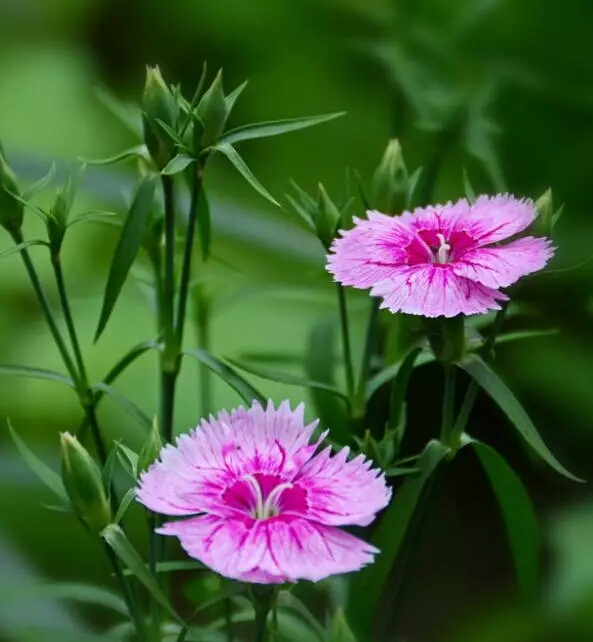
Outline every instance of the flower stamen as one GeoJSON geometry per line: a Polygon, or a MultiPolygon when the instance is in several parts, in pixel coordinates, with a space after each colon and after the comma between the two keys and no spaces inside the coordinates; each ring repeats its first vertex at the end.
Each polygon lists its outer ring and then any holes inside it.
{"type": "Polygon", "coordinates": [[[447,243],[443,234],[437,232],[437,236],[440,244],[437,250],[436,257],[436,262],[439,264],[445,264],[449,262],[450,257],[451,245],[447,243]]]}

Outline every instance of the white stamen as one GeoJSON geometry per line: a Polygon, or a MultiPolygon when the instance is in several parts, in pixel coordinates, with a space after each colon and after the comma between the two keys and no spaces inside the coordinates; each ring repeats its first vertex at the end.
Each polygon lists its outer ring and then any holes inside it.
{"type": "Polygon", "coordinates": [[[449,259],[449,253],[452,247],[446,241],[444,235],[440,233],[437,233],[437,238],[439,239],[440,245],[437,251],[436,259],[437,263],[442,264],[448,263],[449,259]]]}
{"type": "Polygon", "coordinates": [[[253,491],[255,498],[255,507],[252,511],[252,515],[257,519],[261,519],[264,511],[264,504],[262,491],[260,485],[257,480],[253,475],[245,475],[244,480],[249,483],[253,491]]]}
{"type": "Polygon", "coordinates": [[[281,495],[283,491],[289,488],[293,488],[291,483],[282,483],[275,487],[271,492],[267,498],[264,505],[263,510],[263,519],[277,515],[279,512],[279,508],[276,502],[277,502],[281,495]]]}

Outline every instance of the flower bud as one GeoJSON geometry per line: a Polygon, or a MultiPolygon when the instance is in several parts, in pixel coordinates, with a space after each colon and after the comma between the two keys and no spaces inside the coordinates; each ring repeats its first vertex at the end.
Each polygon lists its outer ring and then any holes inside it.
{"type": "Polygon", "coordinates": [[[0,226],[4,227],[9,233],[18,232],[22,226],[24,209],[23,204],[13,197],[14,194],[20,196],[15,174],[9,166],[1,146],[0,147],[0,226]]]}
{"type": "Polygon", "coordinates": [[[138,461],[138,475],[145,471],[158,457],[163,445],[157,422],[155,417],[152,428],[146,441],[139,452],[138,461]]]}
{"type": "Polygon", "coordinates": [[[111,521],[111,511],[100,471],[97,465],[86,450],[75,437],[66,432],[61,434],[62,479],[67,493],[78,517],[89,530],[94,533],[100,533],[111,521]]]}
{"type": "Polygon", "coordinates": [[[314,220],[317,236],[325,246],[329,246],[333,240],[336,234],[337,228],[342,218],[340,211],[330,198],[322,184],[318,183],[318,190],[317,211],[314,216],[314,220]]]}
{"type": "Polygon", "coordinates": [[[535,205],[538,215],[531,227],[530,232],[540,235],[551,236],[554,227],[561,215],[563,208],[561,206],[558,210],[554,211],[552,190],[549,188],[536,200],[535,205]]]}
{"type": "Polygon", "coordinates": [[[371,203],[372,207],[382,212],[395,214],[405,210],[408,193],[408,176],[402,153],[401,146],[397,139],[390,139],[381,161],[375,172],[372,181],[371,203]]]}
{"type": "MultiPolygon", "coordinates": [[[[222,70],[220,70],[211,85],[203,95],[200,100],[196,109],[196,113],[203,125],[203,129],[199,141],[195,141],[199,145],[201,149],[206,148],[216,143],[222,134],[228,116],[228,112],[222,84],[222,70]]],[[[200,149],[194,149],[194,153],[198,153],[200,149]]]]}
{"type": "Polygon", "coordinates": [[[142,100],[144,135],[145,143],[153,160],[159,169],[163,169],[172,157],[175,149],[175,142],[172,137],[159,122],[160,121],[170,128],[174,129],[176,125],[178,110],[174,97],[163,79],[158,67],[147,67],[145,85],[142,100]]]}

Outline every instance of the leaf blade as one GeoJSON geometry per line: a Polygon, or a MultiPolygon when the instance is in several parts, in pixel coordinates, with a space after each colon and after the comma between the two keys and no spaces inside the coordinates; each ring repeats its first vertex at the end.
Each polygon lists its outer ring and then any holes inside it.
{"type": "Polygon", "coordinates": [[[260,378],[284,384],[316,389],[323,390],[341,398],[346,402],[349,403],[348,397],[336,387],[332,385],[318,381],[311,380],[293,375],[269,370],[265,368],[260,368],[251,366],[230,358],[225,357],[225,361],[242,370],[260,378]]]}
{"type": "Polygon", "coordinates": [[[144,562],[136,550],[129,541],[120,527],[115,524],[110,524],[100,533],[101,537],[107,544],[126,565],[146,588],[160,605],[176,620],[181,622],[181,618],[177,615],[166,596],[155,579],[150,573],[144,562]]]}
{"type": "Polygon", "coordinates": [[[502,380],[486,363],[482,358],[475,354],[468,354],[458,363],[496,403],[526,441],[545,462],[562,475],[574,481],[581,482],[583,481],[572,474],[558,461],[548,448],[539,434],[535,426],[515,396],[502,380]]]}
{"type": "Polygon", "coordinates": [[[243,159],[231,145],[227,143],[218,143],[210,149],[218,151],[227,157],[227,158],[251,186],[260,194],[270,202],[276,206],[282,209],[280,204],[265,188],[256,178],[243,159]]]}
{"type": "Polygon", "coordinates": [[[240,141],[271,137],[307,128],[333,120],[341,116],[345,115],[345,112],[336,112],[336,113],[306,117],[302,117],[248,124],[230,130],[221,137],[219,142],[225,144],[233,144],[240,141]]]}
{"type": "Polygon", "coordinates": [[[8,375],[52,381],[66,385],[75,390],[76,386],[73,380],[69,377],[56,372],[44,369],[24,366],[6,365],[2,365],[0,368],[0,375],[8,375]]]}
{"type": "Polygon", "coordinates": [[[257,400],[265,408],[268,399],[259,392],[246,380],[242,377],[232,368],[211,354],[204,350],[196,348],[183,352],[196,359],[207,367],[221,378],[241,396],[245,402],[251,404],[252,401],[257,400]]]}
{"type": "Polygon", "coordinates": [[[31,451],[23,440],[19,436],[8,419],[7,424],[12,439],[21,456],[27,465],[36,475],[65,505],[69,505],[70,501],[67,494],[59,474],[54,471],[48,466],[31,451]]]}
{"type": "Polygon", "coordinates": [[[514,561],[518,584],[521,591],[526,597],[532,597],[537,593],[540,565],[540,548],[539,525],[532,503],[522,482],[515,472],[495,449],[472,438],[469,442],[475,452],[490,483],[504,521],[510,548],[514,561]]]}
{"type": "Polygon", "coordinates": [[[370,540],[381,551],[379,561],[373,565],[364,568],[352,580],[351,594],[356,600],[350,599],[346,610],[347,618],[358,638],[365,640],[370,638],[374,614],[379,602],[382,590],[388,579],[391,570],[405,537],[409,525],[425,487],[435,472],[438,466],[450,450],[439,442],[432,440],[426,447],[416,465],[421,470],[421,474],[408,477],[397,492],[382,518],[377,529],[370,540]]]}
{"type": "Polygon", "coordinates": [[[137,191],[129,212],[122,228],[121,234],[112,259],[105,291],[99,320],[94,339],[95,343],[99,339],[107,324],[128,274],[142,244],[143,234],[148,222],[156,186],[154,178],[148,175],[142,181],[137,191]]]}
{"type": "Polygon", "coordinates": [[[108,395],[134,418],[143,427],[149,429],[152,425],[152,421],[136,404],[126,397],[117,392],[114,388],[103,382],[99,382],[91,385],[91,389],[96,392],[98,391],[108,395]]]}

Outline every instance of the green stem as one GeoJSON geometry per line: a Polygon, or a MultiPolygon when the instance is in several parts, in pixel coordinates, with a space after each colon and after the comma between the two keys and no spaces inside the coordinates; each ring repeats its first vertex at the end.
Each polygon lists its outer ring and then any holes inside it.
{"type": "Polygon", "coordinates": [[[356,417],[360,417],[364,416],[365,410],[365,399],[366,385],[370,376],[371,366],[371,360],[377,348],[379,309],[379,299],[372,299],[368,322],[359,379],[356,392],[356,397],[353,411],[356,417]]]}
{"type": "Polygon", "coordinates": [[[104,548],[117,580],[121,587],[124,599],[126,603],[130,617],[133,621],[139,639],[143,641],[148,640],[145,623],[129,584],[124,575],[119,561],[112,549],[105,543],[104,548]]]}
{"type": "Polygon", "coordinates": [[[86,371],[73,319],[66,290],[61,262],[60,255],[57,253],[52,255],[52,264],[56,281],[61,306],[66,326],[73,350],[76,363],[80,377],[80,385],[82,390],[86,389],[88,384],[86,371]]]}
{"type": "Polygon", "coordinates": [[[345,290],[340,284],[337,284],[341,328],[343,351],[344,364],[345,368],[347,393],[349,399],[352,400],[354,393],[354,373],[351,349],[347,308],[345,290]]]}
{"type": "Polygon", "coordinates": [[[454,366],[448,365],[444,365],[444,386],[442,412],[442,419],[440,441],[445,444],[449,443],[453,426],[454,417],[455,395],[455,384],[456,370],[454,366]]]}
{"type": "MultiPolygon", "coordinates": [[[[27,249],[20,250],[20,254],[31,283],[44,314],[46,321],[68,373],[74,382],[78,385],[78,373],[63,339],[45,293],[27,249]]],[[[10,232],[13,240],[17,245],[23,242],[24,238],[21,231],[10,232]]]]}
{"type": "Polygon", "coordinates": [[[174,186],[173,177],[163,174],[162,178],[165,218],[165,250],[164,267],[163,290],[163,297],[162,301],[163,305],[163,325],[165,345],[170,344],[173,338],[174,311],[175,289],[175,268],[174,261],[175,239],[175,213],[174,186]]]}
{"type": "Polygon", "coordinates": [[[268,642],[268,635],[267,620],[270,609],[270,605],[255,604],[255,627],[254,642],[268,642]]]}
{"type": "MultiPolygon", "coordinates": [[[[199,348],[208,351],[210,350],[210,307],[204,293],[201,290],[201,286],[198,286],[197,294],[195,298],[196,316],[196,331],[197,344],[199,348]]],[[[199,368],[200,394],[200,411],[202,417],[207,417],[211,411],[212,407],[212,384],[211,371],[204,364],[200,363],[199,368]]]]}
{"type": "Polygon", "coordinates": [[[177,343],[181,348],[183,341],[183,337],[186,315],[190,279],[191,275],[191,262],[194,244],[197,219],[198,205],[203,179],[203,165],[198,164],[194,176],[191,193],[190,206],[186,234],[178,300],[178,306],[176,319],[175,332],[177,343]]]}

